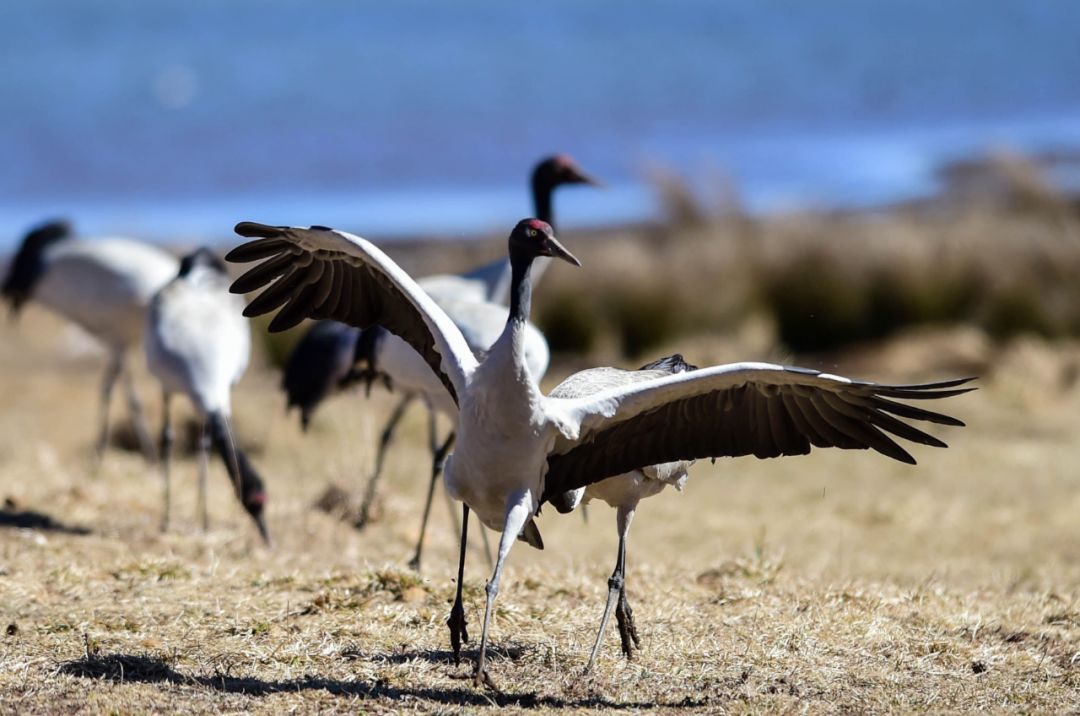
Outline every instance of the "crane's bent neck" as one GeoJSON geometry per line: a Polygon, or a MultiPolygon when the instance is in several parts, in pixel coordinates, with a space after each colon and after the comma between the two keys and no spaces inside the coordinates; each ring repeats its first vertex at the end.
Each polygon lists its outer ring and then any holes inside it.
{"type": "Polygon", "coordinates": [[[555,228],[553,217],[553,202],[554,186],[548,182],[538,179],[534,179],[532,183],[532,189],[535,217],[547,223],[555,228]]]}

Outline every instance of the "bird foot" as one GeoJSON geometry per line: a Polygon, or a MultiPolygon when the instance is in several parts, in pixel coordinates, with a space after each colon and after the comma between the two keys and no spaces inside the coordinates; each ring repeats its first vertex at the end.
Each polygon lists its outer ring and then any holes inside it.
{"type": "Polygon", "coordinates": [[[461,643],[469,640],[463,606],[460,601],[457,601],[452,608],[447,624],[450,630],[450,637],[454,658],[455,665],[460,664],[461,643]]]}
{"type": "Polygon", "coordinates": [[[633,658],[634,649],[640,650],[640,640],[633,617],[633,611],[623,591],[616,606],[616,615],[622,646],[622,651],[628,660],[633,658]]]}
{"type": "Polygon", "coordinates": [[[478,666],[474,671],[472,678],[475,687],[486,687],[498,693],[502,693],[491,677],[485,666],[482,668],[478,666]]]}
{"type": "Polygon", "coordinates": [[[420,574],[421,568],[421,563],[419,555],[415,555],[407,564],[408,568],[420,574]]]}
{"type": "Polygon", "coordinates": [[[503,693],[495,683],[486,668],[479,668],[475,669],[470,673],[450,675],[450,678],[457,680],[472,680],[476,687],[486,687],[500,694],[503,693]]]}
{"type": "Polygon", "coordinates": [[[367,496],[363,501],[355,513],[352,523],[353,527],[358,531],[363,531],[367,527],[379,521],[383,516],[383,510],[381,500],[376,496],[367,496]]]}

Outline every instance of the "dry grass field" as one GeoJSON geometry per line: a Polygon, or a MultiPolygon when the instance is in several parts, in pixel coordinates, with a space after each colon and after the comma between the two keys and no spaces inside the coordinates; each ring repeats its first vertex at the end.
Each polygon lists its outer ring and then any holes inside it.
{"type": "MultiPolygon", "coordinates": [[[[495,620],[493,674],[504,693],[475,690],[449,658],[445,618],[452,596],[456,542],[445,507],[438,503],[423,575],[404,568],[415,535],[426,467],[421,413],[413,413],[391,462],[381,520],[361,533],[310,506],[330,482],[357,490],[371,465],[373,440],[389,398],[341,397],[328,404],[305,439],[282,411],[273,371],[252,369],[236,396],[238,429],[268,478],[273,551],[263,549],[215,463],[211,485],[212,529],[203,535],[194,521],[196,464],[190,455],[177,462],[173,531],[158,533],[160,479],[135,453],[112,451],[96,477],[89,473],[99,361],[76,334],[40,310],[30,310],[19,324],[0,327],[0,474],[5,505],[0,513],[0,710],[11,713],[102,712],[453,712],[497,706],[570,712],[659,710],[859,712],[1013,710],[1065,712],[1080,704],[1080,390],[1072,384],[1080,348],[1025,338],[991,350],[968,330],[922,333],[858,352],[850,367],[878,378],[914,378],[911,359],[973,344],[993,359],[977,392],[947,404],[970,427],[940,431],[949,450],[918,449],[915,469],[870,454],[829,451],[798,459],[699,463],[684,495],[670,491],[645,503],[631,532],[628,585],[645,647],[631,663],[621,659],[613,630],[593,676],[581,678],[602,605],[616,546],[613,511],[593,504],[588,521],[547,511],[541,520],[547,551],[518,546],[511,557],[495,620]]],[[[477,639],[487,567],[476,549],[467,570],[467,611],[477,639]]],[[[682,346],[688,357],[706,362],[730,348],[703,341],[682,346]]],[[[151,383],[140,380],[153,412],[151,383]]]]}
{"type": "MultiPolygon", "coordinates": [[[[628,587],[644,646],[631,663],[621,657],[613,628],[594,674],[582,678],[615,556],[614,512],[598,503],[583,517],[546,511],[539,521],[547,550],[516,546],[503,581],[494,628],[492,674],[502,693],[475,689],[451,659],[445,620],[453,594],[457,537],[439,497],[421,576],[407,570],[428,472],[424,418],[416,408],[390,458],[379,520],[361,532],[312,506],[330,484],[359,492],[370,472],[376,435],[393,399],[387,394],[339,396],[319,412],[307,437],[286,414],[269,360],[287,341],[270,342],[235,394],[236,428],[268,482],[274,550],[263,549],[216,462],[211,477],[211,530],[201,534],[195,518],[196,463],[190,449],[175,462],[173,530],[159,533],[161,477],[134,452],[113,449],[96,472],[91,461],[101,361],[84,336],[36,307],[0,332],[0,712],[454,712],[492,707],[547,711],[866,712],[1071,711],[1080,707],[1080,348],[1073,335],[1080,331],[1080,226],[1067,203],[1014,189],[1002,210],[932,207],[882,216],[787,217],[761,223],[737,216],[704,227],[686,219],[677,236],[652,226],[571,244],[586,268],[553,270],[538,298],[537,313],[553,337],[589,350],[591,359],[633,366],[677,349],[698,365],[740,359],[794,359],[788,348],[802,336],[793,307],[815,305],[810,321],[843,347],[824,345],[798,363],[876,380],[913,381],[979,374],[979,391],[939,405],[969,426],[936,430],[950,449],[912,448],[920,464],[912,468],[872,454],[824,450],[800,459],[700,462],[684,494],[669,491],[642,504],[630,535],[628,587]]],[[[488,565],[474,548],[465,577],[470,634],[478,639],[488,565]]],[[[422,246],[394,249],[410,269],[425,270],[422,246]]],[[[588,361],[563,357],[548,376],[548,385],[588,361]]],[[[143,369],[138,381],[156,423],[159,400],[143,369]]],[[[454,257],[464,266],[491,254],[481,242],[454,257]]]]}

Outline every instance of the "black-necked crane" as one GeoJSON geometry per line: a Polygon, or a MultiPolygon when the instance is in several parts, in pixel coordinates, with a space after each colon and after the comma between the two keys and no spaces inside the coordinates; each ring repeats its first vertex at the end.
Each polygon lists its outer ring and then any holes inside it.
{"type": "MultiPolygon", "coordinates": [[[[419,397],[427,407],[432,470],[416,549],[410,565],[419,570],[431,505],[443,458],[455,439],[453,433],[441,441],[437,433],[436,412],[455,419],[457,409],[448,405],[444,389],[422,359],[404,342],[376,326],[362,332],[335,321],[319,321],[300,340],[287,361],[282,383],[289,407],[298,406],[302,425],[306,430],[311,414],[322,400],[352,384],[359,374],[367,377],[368,385],[378,376],[402,396],[381,431],[372,474],[362,496],[356,527],[366,527],[377,492],[386,454],[399,423],[410,404],[419,397]],[[353,350],[353,365],[348,364],[353,350]]],[[[435,275],[419,279],[418,284],[439,304],[463,333],[471,349],[479,355],[487,351],[500,334],[505,323],[511,271],[508,259],[502,258],[460,275],[435,275]]],[[[558,154],[539,160],[530,174],[530,187],[536,216],[550,224],[554,223],[554,194],[560,186],[583,184],[602,186],[566,154],[558,154]]],[[[550,351],[541,333],[530,325],[525,339],[526,358],[534,378],[540,381],[547,369],[550,351]]],[[[534,285],[548,265],[548,259],[538,259],[530,276],[534,285]]]]}
{"type": "Polygon", "coordinates": [[[101,403],[96,451],[99,461],[109,441],[111,399],[116,382],[122,378],[134,427],[144,453],[150,461],[154,459],[153,443],[128,364],[130,352],[140,348],[149,304],[154,294],[176,275],[179,263],[176,257],[157,247],[127,238],[108,237],[92,240],[77,239],[66,221],[52,221],[34,228],[24,238],[0,290],[0,294],[9,301],[13,315],[17,315],[25,303],[32,300],[78,325],[103,345],[108,353],[108,362],[101,388],[101,403]]]}
{"type": "MultiPolygon", "coordinates": [[[[428,293],[437,299],[448,299],[458,301],[491,301],[505,306],[510,299],[511,267],[507,258],[499,258],[458,276],[445,274],[425,277],[418,282],[428,293]]],[[[557,189],[562,186],[581,185],[603,186],[603,184],[586,172],[568,154],[555,154],[539,161],[534,167],[530,176],[530,186],[535,217],[555,227],[554,196],[557,189]]],[[[549,260],[543,257],[537,259],[530,275],[534,286],[549,266],[549,260]]]]}
{"type": "Polygon", "coordinates": [[[896,400],[941,399],[968,391],[965,379],[906,386],[879,385],[805,369],[765,363],[740,363],[721,365],[618,386],[576,399],[544,396],[525,362],[524,345],[532,291],[530,273],[536,257],[554,257],[579,265],[542,220],[524,219],[516,225],[507,240],[512,271],[509,314],[502,335],[478,360],[449,316],[407,274],[373,244],[357,236],[324,227],[276,227],[247,222],[236,225],[238,235],[255,239],[234,249],[226,258],[238,262],[263,261],[236,280],[231,289],[239,294],[264,289],[246,306],[245,315],[254,316],[277,311],[269,330],[285,330],[307,317],[331,318],[360,327],[380,324],[410,344],[436,373],[458,410],[456,447],[445,463],[444,480],[448,494],[464,503],[457,594],[448,622],[455,658],[467,634],[461,594],[469,513],[474,511],[485,526],[502,532],[493,573],[486,587],[486,604],[479,652],[473,674],[475,682],[491,684],[485,665],[491,617],[506,559],[516,538],[541,549],[543,540],[533,519],[542,504],[559,494],[646,466],[709,457],[753,455],[760,458],[807,454],[812,446],[875,450],[898,461],[915,461],[889,434],[930,446],[944,444],[899,418],[957,426],[958,420],[896,400]]]}
{"type": "MultiPolygon", "coordinates": [[[[671,485],[681,492],[686,482],[692,461],[681,460],[635,469],[553,497],[550,501],[560,513],[566,513],[594,499],[599,499],[615,509],[618,540],[616,564],[608,583],[608,596],[592,651],[584,673],[589,673],[595,663],[612,610],[615,610],[623,654],[630,660],[634,649],[640,647],[640,639],[634,622],[633,611],[626,596],[625,579],[627,541],[629,529],[641,500],[658,494],[671,485]]],[[[698,369],[685,361],[680,354],[674,354],[648,364],[635,371],[604,367],[593,368],[574,373],[554,388],[548,395],[554,398],[582,398],[604,391],[698,369]]]]}
{"type": "Polygon", "coordinates": [[[248,321],[241,316],[243,301],[228,293],[229,280],[224,263],[209,249],[202,248],[183,258],[178,274],[154,296],[147,319],[145,345],[148,367],[161,383],[163,394],[163,418],[160,447],[164,487],[163,531],[168,526],[171,504],[170,456],[173,440],[170,411],[172,396],[177,393],[186,395],[203,424],[199,447],[199,507],[203,529],[208,527],[207,493],[208,453],[211,445],[221,457],[238,498],[266,543],[270,542],[264,519],[266,492],[262,479],[242,450],[236,444],[231,427],[231,390],[246,370],[250,356],[251,336],[248,321]]]}

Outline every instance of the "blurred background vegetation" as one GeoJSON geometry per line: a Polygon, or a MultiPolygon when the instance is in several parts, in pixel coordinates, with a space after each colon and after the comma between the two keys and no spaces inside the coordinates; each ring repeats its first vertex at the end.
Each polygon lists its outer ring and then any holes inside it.
{"type": "MultiPolygon", "coordinates": [[[[543,11],[476,0],[445,6],[414,0],[390,4],[236,0],[204,6],[173,0],[58,2],[0,4],[0,23],[9,29],[9,51],[0,55],[0,155],[11,158],[0,174],[0,254],[10,252],[27,228],[55,214],[67,215],[83,235],[126,234],[184,250],[200,242],[228,247],[236,220],[333,225],[374,239],[416,275],[466,270],[505,254],[505,230],[531,210],[525,179],[534,161],[553,152],[569,152],[608,188],[561,190],[556,200],[559,234],[585,262],[583,270],[554,266],[535,297],[535,317],[563,366],[582,360],[635,364],[711,337],[747,358],[816,358],[928,327],[969,326],[993,344],[1022,334],[1064,339],[1080,332],[1076,283],[1080,127],[1076,87],[1078,6],[1064,2],[888,0],[874,3],[843,0],[807,7],[794,3],[553,1],[543,11]]],[[[282,362],[296,333],[264,340],[270,362],[282,362]]]]}
{"type": "MultiPolygon", "coordinates": [[[[1080,336],[1080,200],[1056,187],[1046,171],[1047,159],[1000,153],[942,169],[943,192],[930,199],[865,210],[750,215],[730,199],[706,203],[672,172],[654,176],[654,189],[664,208],[661,221],[607,230],[564,233],[563,238],[584,263],[582,270],[556,266],[547,274],[534,302],[534,319],[544,331],[558,360],[568,363],[603,360],[626,364],[641,363],[704,334],[742,344],[747,323],[763,328],[767,336],[744,347],[770,355],[742,355],[746,359],[786,356],[825,357],[846,347],[878,341],[921,327],[972,325],[994,343],[1027,334],[1054,339],[1080,336]]],[[[419,274],[446,269],[446,248],[436,242],[393,245],[390,252],[419,274]]],[[[490,237],[456,251],[455,260],[463,269],[505,251],[504,238],[490,237]]],[[[297,336],[266,337],[272,362],[280,362],[297,336]]]]}

